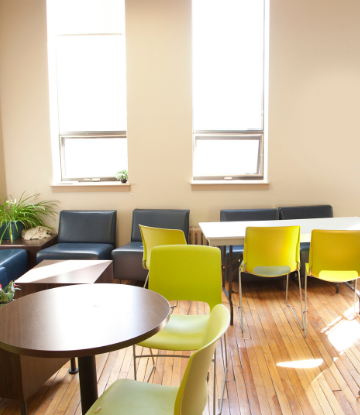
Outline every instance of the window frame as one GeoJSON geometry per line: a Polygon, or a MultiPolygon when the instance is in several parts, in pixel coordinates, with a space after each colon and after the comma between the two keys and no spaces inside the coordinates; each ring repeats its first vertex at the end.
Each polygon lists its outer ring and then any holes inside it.
{"type": "MultiPolygon", "coordinates": [[[[252,128],[241,130],[196,130],[193,123],[192,144],[193,142],[193,183],[210,181],[225,182],[223,183],[234,181],[249,183],[253,182],[267,182],[267,126],[268,104],[269,56],[269,0],[263,0],[263,26],[264,30],[263,41],[263,58],[262,62],[263,70],[263,77],[261,99],[261,129],[256,129],[252,128]],[[228,140],[235,136],[240,137],[244,137],[244,139],[249,139],[249,136],[260,136],[260,142],[258,156],[258,170],[256,174],[239,175],[227,176],[223,175],[211,176],[194,176],[195,164],[195,153],[196,141],[205,136],[216,140],[228,140]]],[[[194,111],[193,113],[193,121],[194,119],[194,111]]]]}
{"type": "Polygon", "coordinates": [[[60,163],[61,181],[95,182],[104,181],[117,181],[116,177],[95,176],[79,177],[70,177],[66,176],[65,168],[64,164],[65,158],[65,146],[64,139],[74,138],[77,139],[99,139],[104,138],[109,139],[123,139],[127,140],[126,131],[102,132],[87,132],[77,132],[68,132],[59,134],[59,145],[60,163]]]}
{"type": "MultiPolygon", "coordinates": [[[[115,176],[111,177],[100,176],[76,177],[69,177],[64,174],[64,161],[65,159],[63,138],[68,138],[73,137],[78,139],[82,138],[86,139],[93,138],[99,139],[104,138],[119,138],[127,140],[127,131],[116,131],[112,130],[106,131],[64,131],[60,129],[59,94],[59,86],[57,56],[58,39],[62,37],[93,36],[123,36],[125,40],[125,53],[124,57],[125,73],[126,78],[126,40],[125,25],[124,30],[109,32],[105,31],[91,32],[86,31],[82,32],[71,31],[64,33],[60,33],[51,29],[49,25],[49,13],[47,15],[48,62],[49,80],[50,125],[52,148],[53,174],[53,183],[65,184],[68,182],[82,182],[82,185],[89,184],[95,184],[101,182],[118,182],[115,176]]],[[[125,102],[127,102],[127,93],[126,91],[125,102]]],[[[128,162],[128,151],[126,157],[128,162]]]]}
{"type": "Polygon", "coordinates": [[[211,176],[197,176],[193,175],[193,181],[219,180],[223,180],[227,181],[234,180],[260,180],[264,178],[264,136],[263,132],[233,131],[232,132],[228,131],[226,133],[222,132],[212,131],[204,131],[200,132],[194,133],[194,142],[193,154],[195,154],[195,148],[197,140],[241,140],[259,140],[259,148],[257,164],[257,171],[255,174],[237,175],[227,176],[223,175],[211,176]]]}

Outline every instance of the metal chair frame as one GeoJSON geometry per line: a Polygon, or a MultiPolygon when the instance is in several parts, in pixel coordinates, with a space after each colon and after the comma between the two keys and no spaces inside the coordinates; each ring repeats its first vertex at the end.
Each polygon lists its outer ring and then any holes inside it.
{"type": "MultiPolygon", "coordinates": [[[[222,410],[223,402],[223,398],[225,389],[227,372],[228,371],[227,356],[227,351],[226,336],[224,333],[224,345],[221,337],[220,340],[222,359],[224,370],[224,377],[222,385],[221,399],[218,414],[221,414],[222,410]]],[[[135,345],[133,345],[134,367],[134,379],[137,380],[137,376],[136,361],[137,358],[151,358],[153,365],[149,374],[145,382],[149,382],[150,378],[152,374],[156,369],[156,365],[154,355],[151,348],[150,351],[150,355],[135,355],[135,345]]],[[[213,414],[216,415],[216,350],[215,348],[214,356],[212,360],[214,364],[213,387],[214,387],[213,400],[213,414]]],[[[166,357],[181,358],[185,358],[189,359],[191,356],[162,354],[159,354],[155,357],[166,357]]]]}
{"type": "MultiPolygon", "coordinates": [[[[290,308],[299,324],[302,329],[306,332],[306,320],[303,309],[302,295],[301,288],[301,284],[299,264],[296,271],[298,275],[299,288],[301,308],[301,314],[302,324],[300,321],[291,305],[288,302],[288,292],[289,278],[289,274],[279,275],[279,277],[286,275],[286,295],[285,304],[290,308]]],[[[239,267],[239,306],[237,306],[237,311],[239,319],[242,332],[244,331],[243,326],[243,314],[242,295],[241,274],[241,270],[239,267]],[[240,315],[239,312],[239,307],[240,309],[240,315]]],[[[305,311],[306,309],[306,287],[305,289],[305,311]]],[[[245,263],[243,272],[246,272],[246,265],[245,263]]],[[[270,277],[265,277],[268,278],[270,277]]]]}

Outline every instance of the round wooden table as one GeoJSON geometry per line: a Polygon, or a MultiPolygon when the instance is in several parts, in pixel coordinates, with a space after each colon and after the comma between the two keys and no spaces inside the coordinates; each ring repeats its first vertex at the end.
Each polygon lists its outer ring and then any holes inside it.
{"type": "Polygon", "coordinates": [[[84,415],[98,397],[95,355],[112,351],[132,345],[147,339],[161,330],[169,320],[170,307],[168,301],[158,293],[138,287],[116,284],[85,284],[51,289],[32,294],[14,301],[0,309],[0,318],[3,329],[0,333],[0,347],[10,352],[28,356],[53,358],[58,357],[78,357],[82,412],[84,415]]]}

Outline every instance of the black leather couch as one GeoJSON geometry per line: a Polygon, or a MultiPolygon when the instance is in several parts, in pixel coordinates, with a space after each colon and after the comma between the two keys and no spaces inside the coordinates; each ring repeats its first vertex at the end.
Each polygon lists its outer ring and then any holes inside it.
{"type": "Polygon", "coordinates": [[[148,271],[142,268],[143,246],[139,225],[169,229],[179,229],[183,231],[188,242],[190,210],[162,209],[135,209],[133,212],[132,224],[131,241],[125,245],[113,250],[112,255],[114,270],[114,278],[121,280],[128,280],[145,281],[148,271]]]}
{"type": "Polygon", "coordinates": [[[37,253],[37,263],[47,259],[58,260],[83,259],[92,260],[97,259],[102,260],[107,259],[111,259],[111,252],[116,246],[116,210],[109,211],[77,210],[65,210],[60,212],[59,222],[58,243],[37,253]]]}

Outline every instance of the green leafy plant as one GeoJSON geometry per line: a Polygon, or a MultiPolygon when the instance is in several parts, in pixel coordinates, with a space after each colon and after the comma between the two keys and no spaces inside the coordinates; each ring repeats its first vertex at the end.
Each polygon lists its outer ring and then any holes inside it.
{"type": "Polygon", "coordinates": [[[24,196],[24,191],[18,201],[12,200],[12,196],[8,196],[2,205],[0,197],[0,226],[2,230],[0,237],[0,243],[1,243],[5,233],[8,230],[11,243],[13,243],[12,223],[14,223],[16,230],[18,230],[18,223],[22,223],[25,229],[27,229],[38,226],[45,226],[43,220],[48,217],[54,220],[57,213],[55,209],[60,201],[45,201],[33,202],[40,194],[36,194],[29,196],[24,196]]]}
{"type": "Polygon", "coordinates": [[[126,183],[128,179],[128,171],[125,169],[122,170],[117,173],[116,173],[115,177],[123,183],[126,183]]]}
{"type": "Polygon", "coordinates": [[[10,282],[3,290],[1,284],[0,285],[0,303],[4,303],[2,304],[0,304],[0,308],[4,305],[10,302],[14,299],[15,293],[16,290],[20,290],[13,281],[10,281],[10,282]]]}

